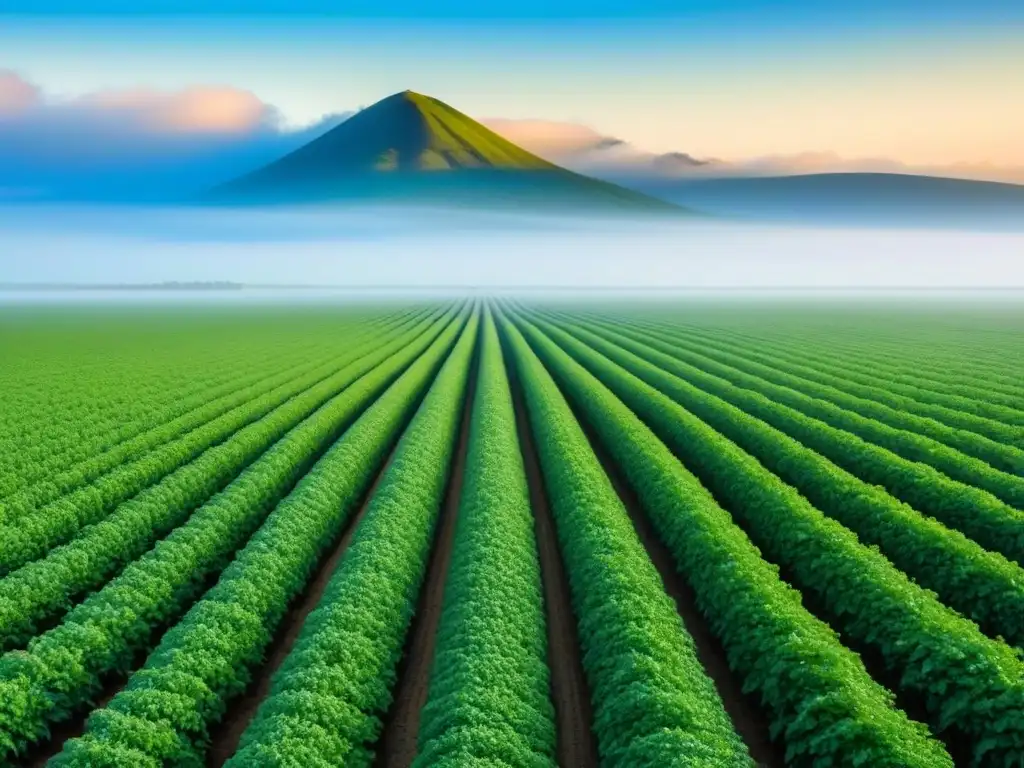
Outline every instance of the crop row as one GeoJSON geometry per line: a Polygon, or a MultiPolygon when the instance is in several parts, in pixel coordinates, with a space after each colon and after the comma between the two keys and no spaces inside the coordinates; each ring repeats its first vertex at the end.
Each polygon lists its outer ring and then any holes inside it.
{"type": "Polygon", "coordinates": [[[719,396],[791,436],[866,482],[881,486],[922,513],[933,516],[951,528],[960,531],[987,549],[998,552],[1019,563],[1024,561],[1024,513],[984,490],[952,479],[927,464],[912,461],[788,406],[756,390],[749,389],[709,372],[710,366],[700,367],[684,362],[672,346],[647,338],[644,344],[677,360],[672,366],[673,373],[706,391],[719,396]]]}
{"type": "MultiPolygon", "coordinates": [[[[106,675],[128,671],[136,652],[147,649],[156,632],[179,617],[207,581],[218,573],[309,466],[347,424],[427,346],[415,343],[369,372],[299,424],[245,472],[141,558],[130,564],[123,573],[70,612],[61,624],[33,641],[26,652],[15,651],[0,657],[0,754],[21,748],[45,734],[46,722],[66,719],[94,695],[106,675]]],[[[90,542],[97,549],[109,540],[108,549],[130,546],[130,535],[144,528],[160,510],[135,506],[116,520],[105,521],[101,535],[90,542]]],[[[368,429],[352,427],[340,440],[339,445],[368,429]]],[[[51,575],[57,578],[75,576],[66,572],[51,575]]],[[[75,557],[64,566],[74,567],[75,557]]]]}
{"type": "Polygon", "coordinates": [[[689,765],[753,766],[752,760],[732,726],[716,690],[697,657],[695,647],[629,519],[628,514],[554,381],[514,327],[503,325],[522,384],[569,581],[594,712],[594,727],[603,766],[673,765],[685,754],[689,765]]]}
{"type": "Polygon", "coordinates": [[[810,596],[844,637],[864,648],[873,648],[898,680],[898,689],[920,697],[935,733],[942,734],[953,728],[972,747],[976,760],[1008,765],[1024,757],[1024,723],[1018,715],[1024,705],[1024,664],[1009,646],[984,636],[976,625],[940,603],[933,595],[911,581],[877,551],[861,544],[852,532],[830,519],[754,459],[662,393],[564,332],[544,324],[545,330],[648,423],[717,498],[736,517],[765,556],[785,569],[788,580],[810,596]]]}
{"type": "Polygon", "coordinates": [[[784,405],[840,430],[859,436],[909,461],[928,464],[953,479],[989,492],[1011,506],[1024,510],[1024,478],[994,468],[983,461],[964,454],[924,435],[897,428],[840,407],[824,399],[799,392],[787,386],[775,384],[757,375],[746,373],[730,364],[721,363],[703,352],[694,352],[679,343],[664,341],[658,337],[617,327],[616,332],[641,341],[670,355],[746,389],[761,393],[780,405],[784,405]]]}
{"type": "MultiPolygon", "coordinates": [[[[312,363],[284,370],[245,386],[237,387],[222,396],[195,403],[191,410],[165,420],[173,411],[161,413],[149,429],[120,442],[114,442],[109,449],[92,455],[88,458],[60,471],[56,465],[43,461],[47,477],[44,481],[29,486],[0,501],[0,521],[14,520],[53,500],[93,481],[104,474],[171,441],[178,439],[233,409],[242,407],[277,388],[327,377],[351,359],[351,351],[339,359],[312,363]]],[[[353,328],[352,340],[357,349],[365,341],[380,343],[390,335],[401,333],[405,323],[395,327],[380,330],[353,328]]]]}
{"type": "MultiPolygon", "coordinates": [[[[1020,428],[1010,427],[994,418],[969,413],[956,407],[959,402],[948,393],[932,392],[927,377],[915,377],[890,374],[871,357],[845,356],[837,360],[817,350],[814,357],[779,351],[773,343],[738,341],[720,333],[669,328],[658,326],[660,330],[675,330],[685,333],[687,338],[703,341],[777,368],[857,394],[958,427],[983,434],[994,432],[993,437],[1000,439],[1020,437],[1020,428]]],[[[1024,411],[1024,393],[1013,396],[975,386],[958,388],[969,399],[983,403],[1003,405],[1014,411],[1024,411]]],[[[979,379],[977,374],[971,380],[978,385],[979,379]]]]}
{"type": "Polygon", "coordinates": [[[511,396],[493,318],[488,314],[483,332],[476,393],[473,406],[466,468],[445,588],[427,701],[422,710],[415,767],[476,764],[554,767],[555,732],[553,707],[549,697],[549,673],[540,568],[526,477],[518,440],[511,396]]]}
{"type": "MultiPolygon", "coordinates": [[[[741,334],[724,334],[717,328],[713,336],[720,339],[723,335],[737,337],[746,346],[769,350],[773,355],[778,353],[826,371],[841,373],[843,377],[881,385],[891,390],[923,402],[956,410],[962,396],[980,403],[992,403],[1020,411],[1024,405],[1024,391],[1018,378],[1003,372],[991,361],[976,358],[966,350],[943,350],[934,345],[925,354],[921,354],[905,341],[900,341],[897,348],[889,350],[876,338],[871,339],[870,348],[840,344],[832,336],[820,343],[804,335],[798,341],[741,334]],[[815,351],[808,359],[807,350],[810,346],[815,351]]],[[[977,354],[976,346],[969,352],[977,354]]],[[[696,331],[688,326],[687,331],[696,331]]]]}
{"type": "MultiPolygon", "coordinates": [[[[847,337],[837,351],[841,355],[849,354],[858,359],[868,359],[882,366],[881,370],[894,378],[914,384],[919,380],[918,374],[936,391],[958,393],[960,387],[980,390],[980,393],[1004,392],[1019,402],[1024,395],[1024,387],[1021,383],[1014,348],[1001,344],[998,337],[988,333],[981,339],[970,331],[961,337],[949,336],[943,329],[933,334],[910,342],[902,332],[895,338],[878,338],[873,334],[866,339],[858,338],[855,342],[847,337]]],[[[1012,328],[1002,334],[1011,340],[1016,336],[1016,330],[1012,328]]]]}
{"type": "MultiPolygon", "coordinates": [[[[5,469],[0,478],[0,498],[4,498],[41,479],[46,479],[76,463],[88,459],[165,422],[181,418],[186,424],[197,408],[210,413],[211,402],[229,395],[238,390],[275,379],[282,382],[316,366],[322,357],[323,341],[280,350],[270,349],[256,359],[250,351],[218,359],[215,365],[202,367],[182,383],[149,377],[137,382],[121,373],[114,387],[107,381],[93,382],[77,373],[71,391],[63,392],[58,402],[41,411],[60,414],[59,420],[37,418],[40,408],[33,409],[19,429],[6,429],[0,449],[0,465],[5,469]]],[[[384,316],[343,325],[355,332],[367,332],[384,328],[401,318],[384,316]]],[[[17,395],[20,386],[7,394],[17,395]]]]}
{"type": "Polygon", "coordinates": [[[163,638],[142,669],[134,673],[123,690],[90,717],[83,737],[69,741],[54,762],[54,766],[120,766],[138,768],[171,764],[201,764],[211,725],[224,715],[226,701],[243,692],[291,603],[301,592],[325,552],[335,541],[377,473],[460,331],[461,322],[450,325],[324,455],[268,517],[223,573],[218,581],[163,638]]]}
{"type": "MultiPolygon", "coordinates": [[[[653,311],[604,313],[606,317],[617,317],[656,322],[660,325],[737,340],[750,346],[792,353],[798,358],[856,370],[863,374],[873,374],[885,381],[901,380],[912,386],[928,387],[929,391],[955,394],[960,386],[977,389],[980,400],[983,392],[1006,390],[1018,400],[1024,393],[1015,372],[1012,345],[1003,345],[990,323],[958,333],[933,317],[883,316],[879,313],[855,313],[801,310],[787,317],[775,311],[735,312],[720,318],[692,311],[677,313],[659,308],[653,311]]],[[[1012,340],[1014,331],[1008,328],[1003,336],[1012,340]]]]}
{"type": "Polygon", "coordinates": [[[380,735],[382,715],[388,710],[405,636],[410,626],[448,476],[476,333],[475,316],[443,367],[403,437],[386,472],[316,608],[307,618],[295,645],[272,680],[272,689],[243,735],[239,748],[227,765],[243,767],[300,764],[307,766],[368,765],[372,759],[371,746],[380,735]]]}
{"type": "MultiPolygon", "coordinates": [[[[346,401],[364,392],[366,381],[357,379],[376,370],[394,376],[424,349],[443,324],[416,335],[415,331],[379,349],[376,353],[339,370],[331,390],[311,390],[296,397],[133,498],[119,505],[111,514],[43,558],[26,564],[0,580],[0,648],[6,649],[17,646],[31,636],[37,626],[47,624],[69,606],[77,596],[102,584],[123,566],[143,553],[158,539],[186,521],[193,510],[234,479],[256,458],[339,390],[346,401]],[[350,397],[346,387],[357,381],[350,397]]],[[[259,460],[248,474],[269,482],[274,475],[264,475],[259,460]]]]}
{"type": "MultiPolygon", "coordinates": [[[[675,347],[699,353],[716,361],[813,397],[826,400],[838,406],[897,428],[921,434],[983,460],[998,469],[1012,473],[1024,472],[1024,452],[1017,445],[1024,443],[1024,429],[949,408],[919,402],[912,397],[895,393],[883,385],[870,386],[842,378],[833,372],[824,373],[805,365],[778,362],[768,355],[709,336],[679,330],[669,331],[660,328],[632,327],[631,330],[671,343],[675,347]]],[[[618,330],[627,330],[619,324],[618,330]]]]}
{"type": "MultiPolygon", "coordinates": [[[[613,333],[594,334],[579,326],[567,323],[559,325],[595,350],[671,398],[760,461],[767,468],[801,492],[813,505],[855,532],[861,540],[875,545],[898,567],[926,587],[935,590],[947,604],[980,623],[992,636],[1001,636],[1013,645],[1024,647],[1024,569],[996,553],[989,552],[959,532],[950,529],[893,498],[882,489],[864,482],[799,442],[716,395],[708,393],[674,374],[681,364],[672,357],[613,333]]],[[[774,406],[766,397],[723,383],[722,392],[736,391],[737,401],[759,400],[766,409],[774,406]]]]}
{"type": "MultiPolygon", "coordinates": [[[[257,434],[269,434],[273,440],[282,430],[267,431],[266,427],[282,423],[282,417],[274,418],[274,410],[286,404],[284,412],[295,416],[286,426],[292,425],[312,407],[322,402],[378,363],[423,328],[418,326],[381,347],[380,340],[369,341],[355,349],[349,364],[326,377],[318,374],[273,390],[134,461],[121,465],[96,481],[15,520],[0,524],[0,574],[5,574],[43,555],[52,548],[69,540],[84,527],[102,520],[112,509],[178,469],[186,469],[205,485],[207,495],[218,489],[237,473],[238,461],[223,461],[224,453],[233,458],[240,454],[251,460],[267,443],[252,444],[248,435],[232,442],[228,451],[207,450],[221,448],[230,437],[253,425],[257,434]],[[261,420],[269,414],[271,418],[266,423],[261,420]],[[305,407],[295,408],[299,401],[305,407]],[[200,463],[205,471],[199,472],[200,463]]],[[[197,487],[196,480],[189,480],[189,488],[197,487]]]]}
{"type": "Polygon", "coordinates": [[[530,323],[517,316],[516,323],[543,362],[625,474],[662,541],[672,553],[678,570],[694,589],[699,607],[725,650],[731,669],[742,678],[745,690],[756,692],[771,719],[771,732],[786,745],[787,760],[797,764],[869,765],[896,768],[952,766],[951,760],[920,724],[914,723],[893,706],[891,695],[869,677],[858,656],[841,645],[836,634],[802,607],[800,594],[788,586],[715,500],[629,408],[587,370],[530,323]]]}

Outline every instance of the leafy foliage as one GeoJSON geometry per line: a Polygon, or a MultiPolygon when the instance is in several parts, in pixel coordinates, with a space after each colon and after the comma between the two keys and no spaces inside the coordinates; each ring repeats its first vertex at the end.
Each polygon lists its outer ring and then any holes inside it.
{"type": "MultiPolygon", "coordinates": [[[[1024,479],[1018,476],[1024,471],[1024,452],[1011,446],[1004,446],[970,433],[962,433],[877,403],[848,395],[832,387],[804,381],[793,375],[702,347],[697,353],[690,342],[667,341],[661,333],[639,333],[626,329],[617,330],[631,338],[639,339],[670,355],[688,360],[694,365],[740,386],[769,396],[776,402],[881,446],[910,461],[918,461],[932,466],[952,478],[988,491],[1011,506],[1024,510],[1024,479]],[[968,456],[941,441],[963,446],[968,456]]],[[[1018,429],[1018,439],[1024,439],[1024,429],[1018,429]]]]}
{"type": "Polygon", "coordinates": [[[1024,708],[1024,665],[1015,650],[982,634],[977,626],[940,603],[934,595],[912,582],[877,551],[861,544],[852,532],[828,518],[758,462],[672,400],[563,331],[545,326],[551,334],[646,422],[657,425],[659,435],[739,521],[766,556],[786,569],[787,579],[815,597],[832,622],[848,639],[879,651],[886,665],[899,674],[899,687],[922,696],[934,731],[941,733],[955,727],[973,746],[976,761],[1010,765],[1024,754],[1024,721],[1018,715],[1024,708]]]}
{"type": "MultiPolygon", "coordinates": [[[[45,558],[28,563],[0,581],[0,648],[6,650],[24,643],[37,629],[60,614],[75,597],[99,585],[125,565],[145,552],[156,540],[185,522],[194,509],[241,472],[258,479],[258,486],[241,485],[242,489],[260,494],[267,488],[266,501],[286,492],[307,467],[304,453],[288,453],[295,466],[273,462],[273,453],[246,470],[247,466],[303,419],[323,420],[322,428],[334,424],[326,418],[337,409],[337,401],[330,401],[332,392],[341,391],[393,354],[401,360],[424,348],[441,327],[441,320],[431,329],[426,321],[393,339],[375,338],[352,349],[352,363],[343,366],[319,384],[292,398],[266,416],[244,428],[191,462],[117,507],[108,517],[84,530],[69,543],[50,552],[45,558]],[[274,471],[262,469],[269,461],[274,471]],[[315,409],[327,409],[327,416],[315,409]]],[[[348,404],[360,388],[340,401],[348,404]]],[[[283,445],[292,444],[290,435],[283,445]]]]}
{"type": "MultiPolygon", "coordinates": [[[[883,382],[863,372],[865,367],[874,372],[878,361],[861,360],[861,368],[855,368],[856,358],[845,361],[851,367],[819,360],[809,361],[759,345],[738,342],[715,334],[703,334],[687,329],[685,335],[657,325],[637,324],[637,330],[645,330],[677,346],[683,346],[772,381],[829,401],[898,428],[919,432],[985,461],[998,469],[1019,473],[1024,464],[1024,453],[1014,445],[1024,441],[1024,428],[951,407],[930,402],[934,395],[922,386],[910,386],[896,382],[883,382]]],[[[1000,394],[985,391],[979,394],[989,401],[1000,398],[1000,394]]],[[[1020,401],[1006,397],[1024,408],[1024,397],[1020,401]]]]}
{"type": "Polygon", "coordinates": [[[506,324],[505,328],[523,384],[561,548],[565,559],[595,713],[594,726],[603,763],[612,766],[654,764],[654,755],[672,755],[664,765],[749,766],[753,763],[732,726],[715,689],[696,656],[695,648],[639,539],[622,504],[558,388],[516,330],[506,324]]]}
{"type": "MultiPolygon", "coordinates": [[[[731,669],[742,675],[745,689],[757,693],[771,716],[773,735],[785,741],[787,760],[799,764],[868,765],[895,768],[951,766],[953,762],[938,743],[930,739],[925,728],[894,708],[891,694],[870,678],[857,655],[842,646],[834,632],[803,609],[799,594],[779,578],[777,569],[762,559],[758,550],[713,497],[608,387],[528,322],[516,320],[532,347],[590,423],[626,475],[658,533],[673,554],[679,571],[695,590],[699,607],[726,651],[731,669]]],[[[581,357],[598,357],[578,342],[571,349],[581,357]]],[[[708,446],[719,451],[720,438],[708,446]]]]}
{"type": "Polygon", "coordinates": [[[549,696],[549,676],[541,578],[527,483],[517,437],[511,396],[493,319],[488,314],[484,327],[466,468],[427,699],[421,718],[415,767],[479,764],[554,768],[555,729],[554,712],[549,696]]]}
{"type": "Polygon", "coordinates": [[[182,466],[187,465],[186,474],[195,474],[205,486],[205,495],[209,495],[231,479],[236,461],[223,461],[224,456],[251,449],[246,440],[236,441],[230,450],[223,450],[223,441],[298,396],[318,403],[333,395],[359,375],[387,357],[385,351],[368,347],[363,357],[340,370],[325,376],[325,371],[317,369],[295,381],[284,384],[237,407],[173,441],[116,468],[99,479],[17,519],[0,525],[0,574],[5,574],[43,555],[52,548],[69,540],[84,527],[102,520],[116,505],[134,496],[182,466]]]}
{"type": "MultiPolygon", "coordinates": [[[[565,329],[611,360],[670,397],[760,461],[767,468],[801,492],[812,504],[858,534],[862,541],[877,545],[896,566],[925,586],[938,592],[943,601],[978,622],[994,636],[1001,636],[1016,646],[1024,647],[1024,570],[997,553],[989,552],[970,539],[894,499],[881,488],[865,483],[814,451],[717,396],[704,391],[672,374],[682,366],[674,359],[629,338],[610,332],[593,333],[575,325],[564,325],[565,329]]],[[[761,395],[741,390],[724,381],[718,391],[734,392],[738,401],[760,400],[766,408],[772,403],[761,395]]]]}
{"type": "MultiPolygon", "coordinates": [[[[131,423],[118,426],[100,436],[108,447],[66,467],[68,454],[59,452],[34,460],[35,467],[46,473],[45,478],[24,488],[0,501],[0,521],[10,523],[40,507],[84,485],[158,447],[178,438],[220,416],[280,386],[324,378],[352,359],[351,351],[347,349],[343,355],[326,362],[318,358],[286,367],[267,376],[265,370],[254,380],[243,379],[230,381],[226,386],[203,391],[185,403],[174,402],[147,419],[150,428],[137,433],[138,425],[131,423]]],[[[367,338],[376,339],[378,344],[390,334],[398,333],[411,318],[379,326],[375,324],[355,324],[351,332],[351,342],[357,346],[367,338]]],[[[91,450],[87,441],[84,449],[91,450]]],[[[76,400],[88,399],[79,395],[76,400]]]]}
{"type": "MultiPolygon", "coordinates": [[[[1024,766],[1024,572],[1013,558],[1024,558],[1024,390],[1020,312],[979,310],[689,302],[666,305],[566,306],[500,311],[508,372],[490,311],[437,305],[203,309],[63,310],[9,307],[0,311],[0,674],[0,764],[17,763],[58,724],[84,716],[107,685],[129,685],[89,719],[84,737],[69,742],[53,764],[96,767],[201,766],[221,720],[246,714],[230,704],[247,687],[286,617],[378,476],[379,490],[365,505],[324,595],[277,674],[231,766],[369,765],[392,697],[401,654],[421,592],[461,414],[467,408],[470,446],[441,626],[419,738],[418,766],[514,765],[553,768],[565,718],[553,708],[541,574],[516,420],[536,444],[570,594],[601,763],[610,766],[750,766],[750,758],[719,699],[739,684],[758,701],[744,703],[740,734],[769,729],[791,765],[854,765],[890,768],[1024,766]],[[631,523],[642,513],[688,585],[729,665],[708,678],[696,649],[631,523]],[[625,509],[601,463],[616,464],[640,503],[625,509]],[[481,350],[478,396],[466,402],[472,350],[481,350]],[[510,391],[525,394],[524,412],[515,414],[510,391]]],[[[475,162],[449,140],[474,129],[449,110],[413,94],[394,102],[421,112],[430,134],[423,157],[428,164],[475,162]]]]}
{"type": "Polygon", "coordinates": [[[306,620],[296,644],[274,678],[270,694],[247,729],[229,766],[284,765],[300,761],[307,766],[371,765],[372,745],[382,729],[380,718],[389,705],[405,636],[409,627],[424,574],[438,511],[445,490],[478,323],[475,314],[400,442],[385,475],[317,607],[306,620]]]}
{"type": "MultiPolygon", "coordinates": [[[[919,511],[933,516],[952,528],[959,530],[986,548],[998,552],[1019,563],[1024,563],[1024,513],[982,489],[952,479],[926,464],[906,459],[851,432],[840,429],[769,397],[766,392],[776,394],[774,385],[767,382],[757,386],[744,374],[719,371],[720,375],[709,372],[720,368],[712,364],[699,367],[679,360],[671,366],[675,373],[707,391],[718,395],[803,443],[866,482],[881,486],[919,511]]],[[[647,338],[646,345],[672,356],[673,348],[647,338]]],[[[996,472],[979,460],[963,458],[982,473],[996,472]]],[[[1013,478],[1015,484],[1023,481],[1013,478]]]]}
{"type": "MultiPolygon", "coordinates": [[[[952,358],[942,353],[940,336],[925,354],[908,356],[908,346],[904,342],[891,350],[869,336],[870,349],[866,350],[844,349],[841,354],[816,345],[810,358],[794,352],[793,346],[777,339],[757,339],[756,347],[770,353],[770,360],[787,360],[787,370],[822,371],[831,379],[842,378],[845,390],[854,391],[846,382],[855,382],[873,390],[873,398],[880,392],[919,414],[1014,444],[1021,443],[1024,411],[1024,395],[1019,376],[1007,376],[990,363],[976,361],[961,352],[952,358]]],[[[716,347],[721,340],[718,334],[709,335],[696,332],[695,337],[712,339],[716,347]]],[[[743,351],[754,345],[743,344],[743,351]]]]}
{"type": "Polygon", "coordinates": [[[7,754],[44,735],[47,721],[62,720],[98,692],[104,674],[129,671],[134,654],[149,647],[156,630],[179,617],[210,575],[217,574],[255,526],[263,524],[212,589],[163,640],[149,666],[134,675],[130,685],[100,717],[129,718],[151,714],[157,720],[137,726],[118,725],[134,733],[160,731],[160,744],[187,751],[175,727],[186,727],[165,711],[166,721],[147,706],[166,701],[162,693],[141,693],[159,681],[186,686],[175,695],[195,694],[207,706],[204,710],[173,697],[180,716],[213,718],[221,714],[221,700],[244,688],[248,666],[257,661],[273,627],[346,516],[368,483],[421,387],[458,327],[451,323],[426,351],[310,470],[287,498],[265,517],[330,440],[428,345],[430,337],[385,360],[305,421],[167,539],[126,569],[123,574],[69,613],[62,624],[33,641],[27,651],[10,652],[0,659],[0,745],[7,754]],[[189,648],[207,664],[196,668],[181,648],[189,648]],[[149,702],[140,711],[129,703],[137,698],[149,702]]]}

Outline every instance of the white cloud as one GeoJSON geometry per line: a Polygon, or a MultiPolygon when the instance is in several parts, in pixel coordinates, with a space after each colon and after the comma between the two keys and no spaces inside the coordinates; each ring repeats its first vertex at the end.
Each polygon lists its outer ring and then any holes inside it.
{"type": "Polygon", "coordinates": [[[73,159],[145,155],[156,149],[192,147],[205,142],[229,141],[282,132],[278,111],[248,91],[222,86],[198,86],[176,91],[143,89],[102,91],[65,99],[48,98],[39,88],[12,71],[0,74],[0,138],[7,147],[15,146],[24,158],[73,159]]]}
{"type": "Polygon", "coordinates": [[[543,157],[561,157],[590,150],[597,146],[607,138],[593,129],[579,124],[532,119],[485,118],[480,121],[492,130],[513,142],[543,157]]]}
{"type": "Polygon", "coordinates": [[[64,105],[64,109],[108,112],[130,121],[136,130],[164,133],[236,134],[250,132],[264,126],[280,124],[280,120],[276,109],[263,102],[251,92],[227,86],[199,86],[177,91],[162,91],[142,89],[118,91],[103,91],[88,95],[64,105]]]}
{"type": "Polygon", "coordinates": [[[647,175],[670,176],[712,175],[724,171],[727,164],[713,158],[699,158],[684,152],[674,152],[659,154],[648,152],[624,140],[603,134],[593,128],[572,123],[538,120],[512,120],[492,118],[481,121],[493,130],[506,138],[551,161],[581,172],[602,175],[647,175]]]}
{"type": "Polygon", "coordinates": [[[13,71],[0,69],[0,118],[21,112],[39,103],[41,99],[41,94],[38,88],[13,71]]]}
{"type": "Polygon", "coordinates": [[[845,158],[833,152],[810,152],[782,155],[771,155],[731,160],[699,157],[682,151],[659,154],[646,151],[620,139],[607,136],[587,126],[555,121],[490,119],[483,121],[496,132],[551,161],[581,172],[614,178],[638,177],[701,178],[859,172],[918,174],[1019,183],[1024,183],[1024,167],[991,164],[959,163],[925,166],[910,165],[891,158],[845,158]]]}
{"type": "Polygon", "coordinates": [[[105,90],[67,98],[53,98],[18,73],[0,70],[0,176],[7,190],[30,190],[21,196],[92,196],[94,189],[99,196],[130,197],[145,187],[144,195],[189,194],[265,164],[295,149],[346,117],[329,114],[316,124],[299,130],[286,130],[278,110],[249,91],[223,85],[199,85],[175,91],[151,89],[105,90]]]}

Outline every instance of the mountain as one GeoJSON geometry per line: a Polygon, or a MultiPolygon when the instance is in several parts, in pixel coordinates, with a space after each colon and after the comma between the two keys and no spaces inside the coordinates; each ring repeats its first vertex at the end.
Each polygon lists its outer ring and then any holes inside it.
{"type": "Polygon", "coordinates": [[[695,180],[615,176],[610,178],[620,184],[704,213],[729,218],[811,224],[1014,230],[1024,230],[1024,185],[904,174],[876,173],[832,173],[769,177],[723,178],[695,180]]]}
{"type": "Polygon", "coordinates": [[[215,201],[237,203],[398,202],[465,205],[504,208],[555,208],[618,210],[625,212],[686,213],[679,207],[608,182],[589,178],[548,162],[509,141],[442,101],[406,90],[386,98],[361,111],[323,135],[278,160],[215,189],[211,196],[215,201]]]}

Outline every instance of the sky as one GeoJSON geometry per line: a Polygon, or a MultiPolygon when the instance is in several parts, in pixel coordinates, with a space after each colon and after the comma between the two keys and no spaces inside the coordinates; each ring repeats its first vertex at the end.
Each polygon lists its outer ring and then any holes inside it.
{"type": "Polygon", "coordinates": [[[85,105],[94,113],[125,104],[160,104],[140,122],[148,131],[156,121],[165,132],[196,132],[196,122],[221,117],[216,129],[225,134],[269,126],[276,131],[315,124],[325,116],[346,112],[407,88],[437,96],[472,116],[580,125],[653,153],[684,152],[697,157],[729,160],[789,156],[883,159],[916,168],[965,167],[967,175],[986,176],[984,169],[1024,168],[1024,4],[999,0],[865,0],[859,3],[666,0],[563,2],[520,0],[514,4],[456,2],[323,3],[316,0],[5,0],[0,6],[0,70],[7,70],[7,91],[0,74],[0,123],[25,100],[22,84],[32,89],[38,112],[85,105]],[[198,92],[213,97],[197,102],[180,97],[198,92]]]}

